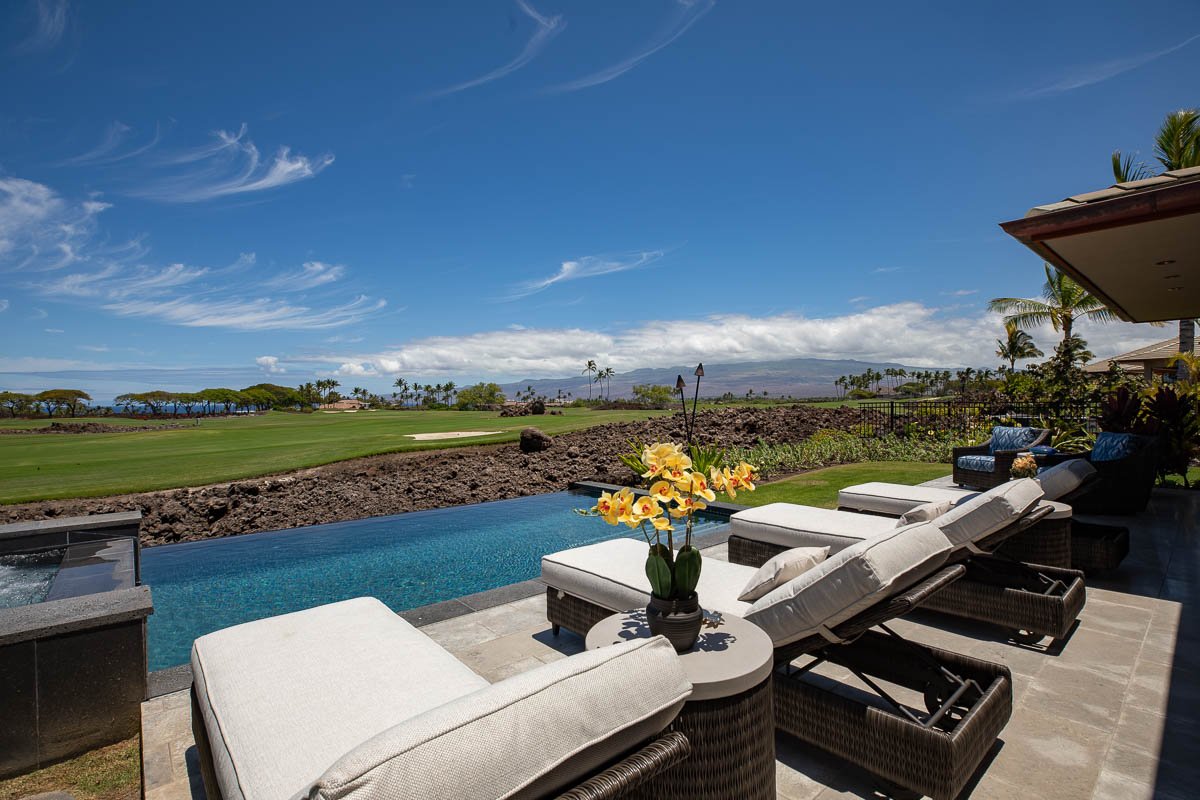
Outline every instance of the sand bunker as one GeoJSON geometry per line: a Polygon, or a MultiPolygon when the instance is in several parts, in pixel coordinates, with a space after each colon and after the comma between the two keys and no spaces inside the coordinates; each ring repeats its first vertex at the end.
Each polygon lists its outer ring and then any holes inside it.
{"type": "Polygon", "coordinates": [[[423,441],[430,440],[437,440],[494,435],[501,433],[503,431],[453,431],[451,432],[443,432],[412,434],[406,435],[410,438],[423,441]]]}

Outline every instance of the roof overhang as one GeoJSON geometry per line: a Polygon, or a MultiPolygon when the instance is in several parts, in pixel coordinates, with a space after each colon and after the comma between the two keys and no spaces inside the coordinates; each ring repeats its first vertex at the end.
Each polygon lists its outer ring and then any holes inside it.
{"type": "Polygon", "coordinates": [[[1003,230],[1080,283],[1124,319],[1133,322],[1161,321],[1200,316],[1200,168],[1191,168],[1070,198],[1063,202],[1036,207],[1023,218],[1000,224],[1003,230]]]}

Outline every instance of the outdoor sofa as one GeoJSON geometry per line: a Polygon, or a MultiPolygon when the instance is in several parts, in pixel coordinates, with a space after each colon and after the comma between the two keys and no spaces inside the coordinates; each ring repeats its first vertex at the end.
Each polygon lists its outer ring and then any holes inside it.
{"type": "MultiPolygon", "coordinates": [[[[1069,567],[1086,573],[1116,569],[1130,550],[1128,528],[1080,520],[1076,515],[1089,506],[1087,499],[1104,492],[1105,485],[1097,466],[1086,458],[1060,458],[1054,465],[1045,467],[1034,480],[1042,487],[1045,499],[1059,508],[1068,507],[1071,511],[1069,515],[1053,514],[1028,534],[1017,536],[1000,548],[999,553],[1030,563],[1069,567]],[[1060,551],[1070,559],[1064,563],[1053,551],[1060,551]],[[1066,550],[1058,545],[1065,542],[1066,550]]],[[[846,487],[839,491],[838,509],[898,517],[920,505],[935,502],[958,503],[977,495],[974,491],[963,489],[871,482],[846,487]]]]}
{"type": "Polygon", "coordinates": [[[953,479],[956,484],[986,490],[1009,480],[1011,467],[1017,456],[1035,446],[1040,445],[1049,440],[1049,430],[1034,428],[995,426],[988,440],[980,445],[953,448],[952,454],[953,479]]]}
{"type": "MultiPolygon", "coordinates": [[[[1034,480],[1024,478],[969,497],[955,505],[945,501],[917,506],[908,513],[928,520],[959,546],[951,558],[965,562],[966,576],[926,600],[923,608],[1003,627],[1020,644],[1033,644],[1047,637],[1064,638],[1073,627],[1087,599],[1082,573],[1061,566],[1027,563],[1010,556],[996,555],[1015,539],[1027,538],[1065,508],[1040,500],[1043,491],[1034,480]]],[[[728,547],[730,561],[757,567],[785,550],[798,547],[829,546],[833,553],[884,534],[908,522],[879,516],[777,503],[738,512],[732,516],[728,547]]],[[[1069,542],[1069,528],[1050,527],[1051,536],[1069,542]]],[[[1044,549],[1051,554],[1062,550],[1064,545],[1058,541],[1044,549]]],[[[1069,561],[1069,548],[1063,560],[1069,561]]],[[[1038,550],[1034,545],[1022,549],[1038,550]]]]}
{"type": "Polygon", "coordinates": [[[374,598],[359,598],[235,626],[196,639],[192,653],[192,721],[208,800],[287,800],[294,798],[366,800],[446,798],[480,800],[555,797],[582,800],[622,797],[689,756],[691,745],[684,734],[665,731],[693,690],[670,643],[658,636],[574,655],[492,685],[374,598]]]}
{"type": "MultiPolygon", "coordinates": [[[[773,640],[776,668],[773,679],[776,728],[841,757],[898,786],[940,799],[956,797],[980,765],[1009,719],[1012,706],[1011,674],[1008,668],[903,639],[886,626],[963,576],[963,565],[946,565],[954,547],[938,527],[920,522],[847,548],[750,603],[738,599],[757,569],[714,559],[705,559],[697,589],[702,607],[708,611],[741,617],[758,625],[773,640]],[[812,670],[824,662],[844,666],[860,678],[875,694],[832,680],[812,670]],[[923,700],[923,709],[899,700],[879,684],[881,680],[916,692],[923,700]],[[807,656],[809,660],[797,668],[792,663],[807,656]]],[[[609,614],[646,606],[650,588],[645,574],[646,544],[635,539],[615,539],[543,556],[542,581],[547,584],[547,616],[555,633],[563,626],[582,635],[609,614]]]]}

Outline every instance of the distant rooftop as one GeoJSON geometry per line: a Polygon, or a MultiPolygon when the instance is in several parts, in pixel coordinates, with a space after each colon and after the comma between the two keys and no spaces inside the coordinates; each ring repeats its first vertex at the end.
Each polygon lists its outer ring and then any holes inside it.
{"type": "Polygon", "coordinates": [[[1154,366],[1156,362],[1163,362],[1157,366],[1165,366],[1165,362],[1175,356],[1179,351],[1179,340],[1176,336],[1126,353],[1098,360],[1088,365],[1084,369],[1088,372],[1104,372],[1108,370],[1110,362],[1115,362],[1123,368],[1137,368],[1149,362],[1154,366]]]}

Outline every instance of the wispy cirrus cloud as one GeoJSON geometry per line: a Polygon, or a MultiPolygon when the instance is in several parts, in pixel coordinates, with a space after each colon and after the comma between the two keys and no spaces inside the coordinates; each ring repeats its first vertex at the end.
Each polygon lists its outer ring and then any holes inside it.
{"type": "Polygon", "coordinates": [[[265,286],[296,291],[311,289],[335,282],[342,278],[346,271],[344,265],[328,264],[318,261],[304,262],[299,270],[287,272],[281,274],[264,282],[265,286]]]}
{"type": "Polygon", "coordinates": [[[889,267],[880,267],[876,268],[871,271],[872,274],[886,274],[893,273],[901,271],[901,267],[891,266],[889,267]]]}
{"type": "Polygon", "coordinates": [[[977,294],[979,290],[977,289],[957,289],[957,290],[941,292],[942,295],[956,297],[964,297],[977,294]]]}
{"type": "Polygon", "coordinates": [[[161,130],[156,125],[154,135],[145,143],[129,149],[120,150],[134,129],[119,121],[113,121],[107,128],[100,142],[93,148],[83,153],[58,162],[57,166],[106,165],[135,158],[153,149],[160,142],[161,130]]]}
{"type": "Polygon", "coordinates": [[[547,92],[570,92],[592,87],[611,81],[630,71],[651,56],[674,42],[681,36],[698,20],[714,7],[716,0],[675,0],[674,13],[653,37],[633,53],[615,64],[580,78],[550,87],[547,92]]]}
{"type": "Polygon", "coordinates": [[[1054,96],[1103,82],[1143,66],[1177,51],[1200,39],[1200,34],[1195,34],[1179,43],[1170,47],[1102,62],[1081,66],[1068,71],[1057,78],[1045,84],[1018,92],[1012,99],[1020,100],[1054,96]]]}
{"type": "Polygon", "coordinates": [[[10,301],[6,299],[0,299],[0,313],[7,311],[10,306],[10,301]]]}
{"type": "Polygon", "coordinates": [[[35,270],[53,270],[68,266],[78,260],[80,247],[94,239],[98,215],[111,206],[93,197],[80,203],[69,204],[46,185],[19,178],[0,178],[0,271],[35,270]]]}
{"type": "Polygon", "coordinates": [[[289,146],[280,146],[273,157],[264,158],[255,144],[247,136],[248,128],[244,123],[237,132],[216,131],[210,144],[159,158],[157,162],[160,166],[176,168],[172,174],[151,179],[128,193],[134,196],[165,202],[184,203],[201,202],[217,198],[271,190],[314,177],[333,163],[334,155],[326,154],[312,158],[292,152],[289,146]]]}
{"type": "Polygon", "coordinates": [[[527,0],[517,0],[517,5],[526,16],[534,22],[535,26],[534,32],[520,53],[509,62],[478,77],[432,92],[431,97],[445,96],[483,85],[505,77],[522,68],[535,58],[548,43],[566,28],[566,23],[561,16],[547,17],[538,12],[527,0]]]}
{"type": "Polygon", "coordinates": [[[316,261],[307,262],[299,269],[272,273],[257,266],[254,254],[243,254],[231,265],[214,268],[177,263],[157,265],[145,261],[149,251],[142,237],[117,245],[104,240],[95,219],[108,205],[93,199],[73,203],[42,184],[21,179],[0,179],[0,272],[25,278],[21,286],[35,295],[64,302],[81,303],[117,316],[147,318],[179,326],[224,328],[244,331],[329,329],[359,323],[383,309],[387,302],[360,294],[339,298],[331,293],[347,268],[316,261]]]}
{"type": "Polygon", "coordinates": [[[67,0],[37,0],[35,8],[36,16],[34,27],[27,37],[13,48],[14,54],[28,54],[52,49],[59,43],[67,27],[69,10],[67,0]]]}
{"type": "Polygon", "coordinates": [[[548,277],[523,283],[514,288],[512,292],[500,299],[505,300],[515,300],[540,292],[556,284],[640,268],[660,259],[665,253],[661,250],[639,252],[618,257],[588,256],[562,262],[557,272],[548,277]]]}

